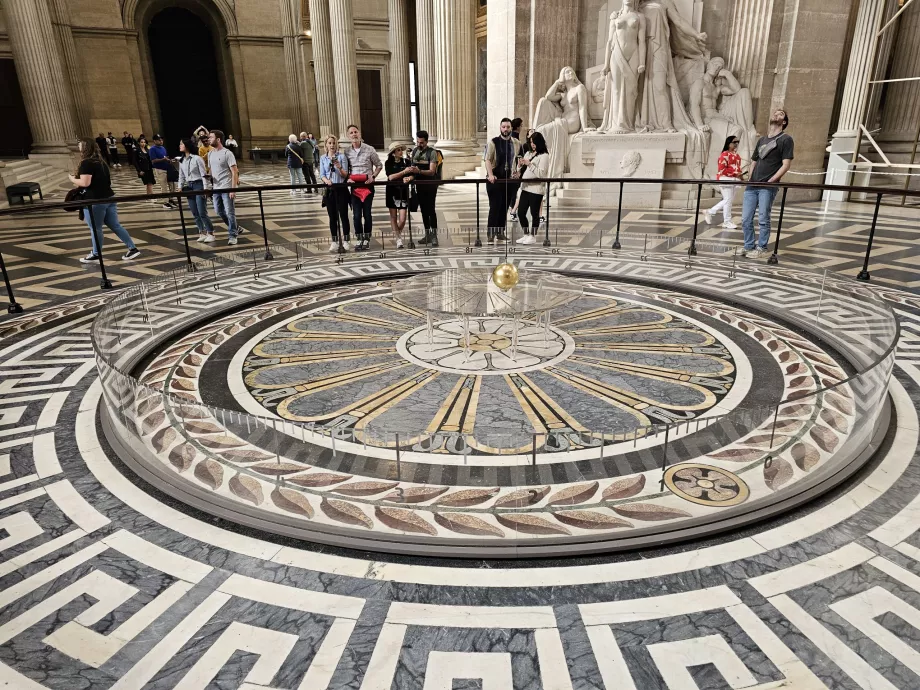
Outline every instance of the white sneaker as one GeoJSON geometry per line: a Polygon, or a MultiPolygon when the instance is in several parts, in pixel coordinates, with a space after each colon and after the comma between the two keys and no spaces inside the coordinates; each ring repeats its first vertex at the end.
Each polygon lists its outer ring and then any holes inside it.
{"type": "Polygon", "coordinates": [[[238,242],[237,238],[235,237],[231,237],[228,241],[228,245],[236,245],[238,242]]]}
{"type": "Polygon", "coordinates": [[[329,247],[328,252],[333,253],[338,251],[338,243],[334,241],[332,241],[329,247]]]}
{"type": "Polygon", "coordinates": [[[526,239],[530,236],[525,234],[518,238],[515,243],[518,244],[526,244],[526,239]]]}
{"type": "Polygon", "coordinates": [[[708,210],[707,209],[704,213],[704,217],[707,224],[711,225],[713,222],[713,218],[712,213],[708,210]]]}
{"type": "Polygon", "coordinates": [[[297,195],[297,190],[290,190],[290,196],[292,196],[292,197],[297,195]]]}
{"type": "Polygon", "coordinates": [[[531,245],[536,243],[536,237],[533,235],[527,235],[524,242],[522,243],[525,245],[531,245]]]}
{"type": "Polygon", "coordinates": [[[197,239],[197,242],[205,242],[206,234],[204,233],[200,233],[197,239]]]}
{"type": "Polygon", "coordinates": [[[745,253],[746,258],[757,259],[762,257],[765,252],[758,248],[752,250],[745,253]]]}
{"type": "Polygon", "coordinates": [[[737,229],[737,225],[730,221],[725,221],[722,225],[723,228],[732,230],[737,229]]]}
{"type": "Polygon", "coordinates": [[[204,243],[211,243],[215,242],[215,239],[213,234],[206,234],[202,240],[200,240],[204,243]]]}
{"type": "Polygon", "coordinates": [[[346,251],[347,251],[351,250],[351,246],[349,242],[348,241],[344,241],[342,245],[343,249],[346,251]]]}
{"type": "Polygon", "coordinates": [[[404,244],[402,239],[401,238],[397,238],[396,243],[396,248],[398,249],[402,249],[404,248],[404,244]]]}

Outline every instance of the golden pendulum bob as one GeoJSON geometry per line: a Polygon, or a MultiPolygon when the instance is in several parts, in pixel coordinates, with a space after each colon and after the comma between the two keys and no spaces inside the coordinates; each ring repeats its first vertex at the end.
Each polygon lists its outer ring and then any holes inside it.
{"type": "Polygon", "coordinates": [[[500,264],[495,267],[492,273],[492,279],[495,285],[502,290],[508,290],[514,287],[519,282],[519,275],[517,267],[512,263],[505,262],[500,264]]]}

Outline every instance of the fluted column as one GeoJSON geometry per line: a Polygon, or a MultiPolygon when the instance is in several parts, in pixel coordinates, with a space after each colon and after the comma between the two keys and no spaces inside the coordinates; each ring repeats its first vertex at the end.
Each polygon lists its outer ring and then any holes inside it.
{"type": "Polygon", "coordinates": [[[421,129],[427,130],[431,138],[434,139],[438,137],[437,120],[436,94],[438,89],[435,79],[434,52],[434,31],[433,0],[416,0],[417,55],[418,95],[419,124],[421,129]]]}
{"type": "Polygon", "coordinates": [[[884,4],[875,0],[861,0],[851,45],[844,89],[836,132],[834,138],[855,136],[858,130],[861,118],[864,114],[863,109],[877,44],[877,34],[881,26],[884,4]]]}
{"type": "Polygon", "coordinates": [[[309,0],[309,6],[311,26],[311,39],[320,127],[317,139],[331,133],[338,135],[342,126],[338,121],[336,90],[332,52],[332,40],[329,13],[329,0],[309,0]]]}
{"type": "Polygon", "coordinates": [[[341,139],[345,139],[345,128],[352,124],[360,126],[360,108],[357,78],[356,49],[352,0],[329,0],[329,13],[336,96],[339,129],[338,133],[341,139]]]}
{"type": "MultiPolygon", "coordinates": [[[[881,137],[888,141],[911,142],[916,133],[917,123],[920,118],[920,81],[908,81],[888,84],[882,119],[882,128],[881,137]]],[[[916,77],[920,76],[920,6],[916,1],[900,16],[892,58],[889,78],[896,79],[916,77]]]]}
{"type": "Polygon", "coordinates": [[[61,101],[54,74],[59,73],[60,65],[55,63],[55,52],[53,43],[49,45],[51,19],[44,0],[5,0],[4,7],[11,46],[33,140],[32,154],[69,154],[66,144],[68,133],[64,117],[64,105],[61,101]]]}
{"type": "Polygon", "coordinates": [[[71,118],[75,134],[82,136],[95,136],[90,129],[89,112],[84,94],[83,76],[80,67],[72,31],[69,7],[66,0],[50,0],[50,9],[54,31],[61,59],[66,69],[66,80],[61,73],[62,85],[68,108],[71,112],[71,118]]]}
{"type": "Polygon", "coordinates": [[[390,138],[395,141],[408,141],[412,138],[409,105],[409,91],[408,50],[406,38],[407,25],[406,14],[406,0],[388,0],[388,10],[389,24],[388,39],[390,54],[389,72],[390,138]]]}
{"type": "Polygon", "coordinates": [[[452,177],[463,171],[473,169],[478,164],[476,133],[476,50],[474,30],[475,18],[474,0],[434,0],[435,50],[435,64],[437,91],[438,148],[445,154],[445,176],[452,177]]]}
{"type": "Polygon", "coordinates": [[[290,116],[292,125],[291,132],[297,134],[306,124],[306,110],[300,81],[297,38],[300,33],[300,12],[293,4],[296,0],[280,0],[284,30],[283,42],[285,67],[290,116]]]}

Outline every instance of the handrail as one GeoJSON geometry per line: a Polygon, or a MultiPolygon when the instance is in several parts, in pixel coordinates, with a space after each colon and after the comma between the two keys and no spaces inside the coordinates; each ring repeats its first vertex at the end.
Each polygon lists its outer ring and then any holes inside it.
{"type": "MultiPolygon", "coordinates": [[[[787,182],[758,182],[727,180],[668,178],[592,178],[559,177],[555,178],[530,178],[527,182],[550,184],[564,183],[611,184],[656,184],[699,185],[775,187],[781,189],[816,190],[838,192],[858,192],[885,195],[920,197],[920,190],[906,190],[902,188],[891,188],[787,182]]],[[[213,194],[215,189],[162,193],[115,196],[104,199],[72,202],[60,202],[0,209],[0,218],[15,215],[24,215],[48,211],[77,209],[101,203],[116,203],[142,201],[180,197],[187,198],[213,194]]],[[[325,190],[329,185],[319,184],[249,186],[218,189],[219,193],[248,193],[297,190],[325,190]]],[[[486,178],[460,178],[452,180],[414,180],[412,184],[441,186],[452,185],[478,185],[487,183],[486,178]]],[[[405,186],[403,182],[375,181],[359,184],[347,182],[334,184],[333,188],[405,186]]],[[[521,184],[521,179],[504,178],[495,180],[497,184],[521,184]]]]}

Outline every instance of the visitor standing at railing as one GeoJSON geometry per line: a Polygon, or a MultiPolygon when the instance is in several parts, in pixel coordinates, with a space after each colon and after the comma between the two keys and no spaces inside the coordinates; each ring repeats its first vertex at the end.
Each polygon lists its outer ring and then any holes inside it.
{"type": "Polygon", "coordinates": [[[239,175],[236,160],[233,154],[223,146],[224,133],[220,130],[212,130],[209,136],[209,144],[211,149],[208,155],[208,159],[213,191],[213,202],[215,210],[228,227],[228,245],[237,245],[237,236],[242,233],[238,228],[235,215],[235,192],[229,191],[220,191],[238,187],[239,181],[239,175]]]}
{"type": "MultiPolygon", "coordinates": [[[[743,179],[740,156],[737,152],[737,148],[740,142],[736,136],[732,135],[727,138],[717,164],[717,180],[729,179],[739,181],[743,179]]],[[[723,214],[724,221],[720,227],[728,229],[734,229],[738,227],[731,221],[733,200],[737,186],[733,185],[721,185],[720,189],[722,200],[711,208],[705,211],[705,219],[708,224],[713,224],[713,216],[721,210],[723,214]]]]}
{"type": "MultiPolygon", "coordinates": [[[[290,134],[285,150],[291,185],[305,185],[306,182],[304,178],[303,169],[305,161],[304,153],[296,135],[290,134]]],[[[302,195],[306,193],[303,189],[298,190],[290,189],[290,196],[302,195]]]]}
{"type": "Polygon", "coordinates": [[[507,240],[505,233],[508,210],[515,200],[511,194],[512,188],[510,184],[502,181],[511,179],[516,170],[516,163],[521,147],[521,142],[512,137],[512,121],[506,117],[500,121],[500,135],[491,139],[488,145],[485,160],[487,175],[486,189],[489,201],[489,209],[487,231],[488,242],[493,244],[495,240],[507,240]]]}
{"type": "MultiPolygon", "coordinates": [[[[182,191],[201,191],[205,189],[207,172],[203,159],[195,153],[197,147],[194,139],[180,141],[180,152],[183,156],[180,162],[179,183],[182,191]]],[[[198,242],[214,243],[214,227],[208,215],[207,199],[205,195],[188,196],[188,207],[194,218],[199,232],[198,242]]]]}
{"type": "Polygon", "coordinates": [[[782,109],[776,109],[771,116],[767,135],[759,139],[752,155],[753,165],[750,176],[750,184],[746,187],[743,199],[742,221],[744,236],[744,247],[741,255],[756,259],[767,251],[771,230],[771,208],[779,187],[756,186],[757,182],[779,183],[789,169],[794,156],[794,142],[792,137],[785,132],[788,125],[788,114],[782,109]],[[755,210],[759,210],[759,236],[755,242],[753,222],[755,210]]]}
{"type": "MultiPolygon", "coordinates": [[[[352,144],[345,150],[349,161],[350,181],[359,183],[363,182],[372,183],[383,168],[383,166],[375,149],[363,141],[360,130],[356,125],[349,125],[347,132],[352,144]]],[[[359,251],[368,249],[372,232],[372,207],[376,189],[371,186],[356,186],[352,191],[351,202],[357,244],[355,250],[359,251]]]]}
{"type": "Polygon", "coordinates": [[[91,138],[80,139],[79,148],[81,159],[76,176],[69,176],[70,181],[77,187],[83,189],[82,199],[86,201],[104,200],[81,212],[91,232],[92,252],[85,257],[80,259],[81,263],[99,263],[103,237],[103,226],[109,227],[124,244],[128,248],[121,260],[131,260],[137,258],[140,254],[129,234],[119,222],[116,203],[103,203],[116,195],[112,188],[109,168],[103,160],[96,144],[91,138]]]}
{"type": "Polygon", "coordinates": [[[398,142],[393,142],[390,147],[389,152],[385,165],[385,170],[389,183],[386,188],[386,205],[389,211],[391,227],[396,237],[396,249],[403,248],[402,232],[406,224],[407,218],[409,190],[409,183],[413,180],[411,162],[405,157],[406,145],[398,142]]]}
{"type": "Polygon", "coordinates": [[[420,240],[419,244],[439,247],[438,235],[438,226],[436,208],[436,200],[439,187],[433,181],[440,180],[439,159],[440,154],[437,150],[429,146],[429,135],[427,131],[421,130],[416,133],[416,147],[413,151],[411,158],[413,166],[412,174],[420,181],[432,181],[427,184],[416,184],[416,193],[425,231],[424,237],[420,240]]]}
{"type": "Polygon", "coordinates": [[[534,244],[539,227],[540,209],[543,201],[545,186],[542,182],[528,180],[539,180],[546,177],[549,169],[549,153],[543,135],[539,132],[534,132],[529,140],[531,151],[520,160],[520,165],[524,167],[520,197],[519,210],[520,223],[525,235],[516,242],[527,245],[534,244]],[[527,221],[529,212],[532,221],[527,221]],[[534,228],[530,232],[530,222],[534,228]]]}
{"type": "Polygon", "coordinates": [[[328,212],[330,232],[332,240],[329,248],[330,252],[337,252],[341,243],[342,250],[349,251],[350,227],[348,212],[350,206],[348,189],[343,186],[332,187],[332,185],[344,185],[349,175],[349,164],[346,155],[338,150],[338,139],[333,135],[327,135],[324,141],[325,153],[320,159],[320,172],[322,182],[328,186],[324,193],[323,204],[328,212]]]}
{"type": "MultiPolygon", "coordinates": [[[[315,139],[313,139],[304,132],[300,133],[299,141],[303,154],[304,160],[302,168],[303,174],[307,184],[317,185],[315,171],[316,149],[316,144],[315,139]]],[[[309,189],[309,193],[314,194],[319,190],[313,189],[309,189]]]]}

